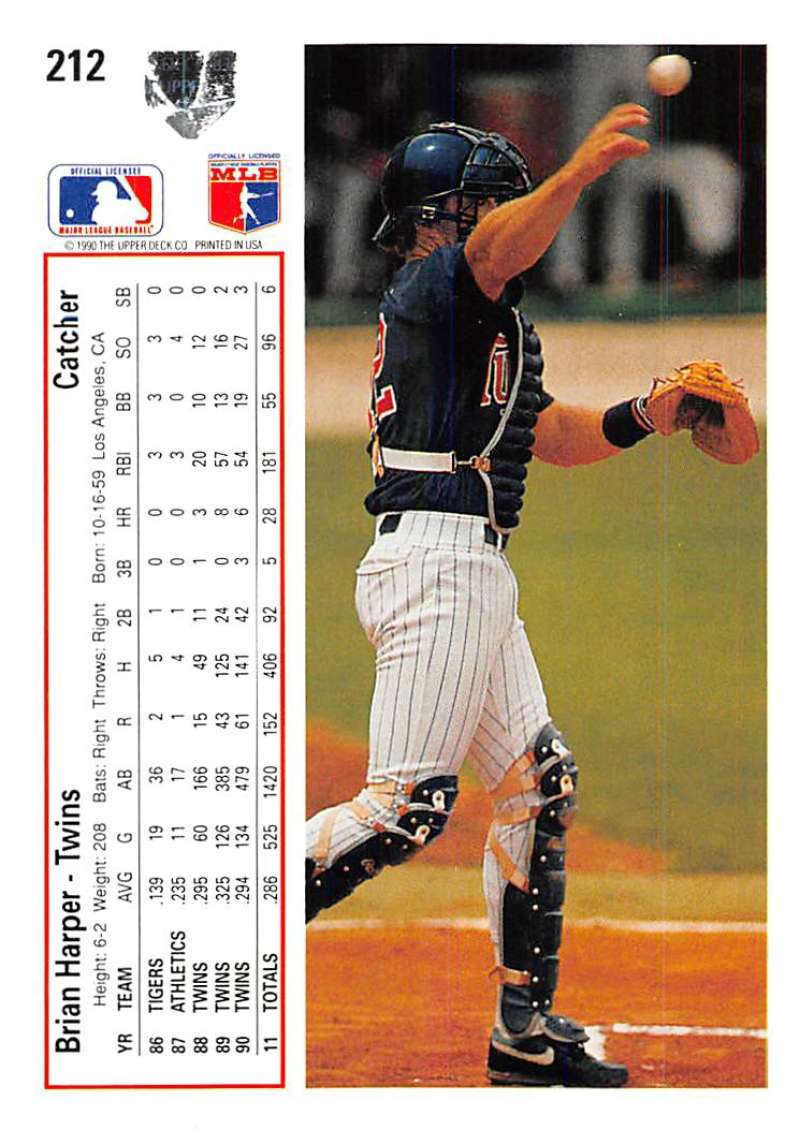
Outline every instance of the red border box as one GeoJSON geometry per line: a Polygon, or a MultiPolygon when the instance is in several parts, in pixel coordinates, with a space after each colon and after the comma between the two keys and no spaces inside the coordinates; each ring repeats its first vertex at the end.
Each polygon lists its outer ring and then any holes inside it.
{"type": "Polygon", "coordinates": [[[285,598],[285,474],[284,470],[285,432],[284,392],[285,386],[285,253],[281,251],[246,252],[155,252],[45,252],[43,258],[43,433],[44,507],[44,637],[43,646],[44,668],[44,1086],[45,1090],[130,1089],[277,1089],[286,1087],[286,875],[285,852],[285,729],[286,707],[285,668],[286,617],[285,598]],[[280,1024],[280,1080],[276,1083],[185,1083],[58,1084],[50,1082],[49,1030],[50,1015],[49,980],[50,943],[49,939],[50,855],[49,756],[50,719],[49,698],[49,513],[48,322],[48,264],[50,259],[65,258],[238,257],[251,258],[264,256],[278,258],[280,283],[279,323],[280,331],[279,376],[279,496],[280,505],[279,536],[280,557],[279,588],[281,611],[279,635],[280,647],[280,705],[281,717],[279,755],[281,790],[280,800],[281,834],[279,868],[282,897],[280,923],[281,967],[280,981],[281,999],[280,1024]]]}

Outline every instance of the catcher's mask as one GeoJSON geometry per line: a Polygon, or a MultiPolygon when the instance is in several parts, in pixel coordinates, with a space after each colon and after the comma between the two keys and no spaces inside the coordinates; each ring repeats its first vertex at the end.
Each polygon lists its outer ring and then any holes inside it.
{"type": "Polygon", "coordinates": [[[500,203],[527,194],[533,187],[531,173],[525,158],[516,146],[500,134],[487,132],[454,123],[431,124],[424,132],[402,140],[393,150],[384,168],[381,185],[381,198],[386,214],[372,241],[386,249],[393,249],[409,238],[415,222],[428,223],[453,222],[457,224],[457,239],[463,240],[476,225],[479,202],[490,197],[500,203]],[[459,197],[457,211],[444,208],[445,198],[455,194],[459,197]]]}

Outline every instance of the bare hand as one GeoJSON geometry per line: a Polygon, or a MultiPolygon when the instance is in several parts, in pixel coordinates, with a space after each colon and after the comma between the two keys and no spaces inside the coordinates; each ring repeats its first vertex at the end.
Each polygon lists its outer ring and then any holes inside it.
{"type": "Polygon", "coordinates": [[[648,152],[650,147],[648,142],[624,132],[632,128],[647,126],[650,122],[650,115],[646,108],[634,103],[617,105],[594,127],[569,161],[567,167],[574,172],[582,186],[586,186],[606,173],[618,163],[629,158],[641,156],[648,152]]]}

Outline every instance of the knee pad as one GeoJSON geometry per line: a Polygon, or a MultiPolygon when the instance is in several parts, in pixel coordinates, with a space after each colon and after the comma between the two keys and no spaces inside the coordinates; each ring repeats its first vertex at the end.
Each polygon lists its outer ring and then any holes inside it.
{"type": "Polygon", "coordinates": [[[571,825],[577,812],[577,796],[578,768],[562,734],[549,722],[540,732],[534,744],[533,751],[538,779],[538,787],[544,798],[545,802],[537,818],[537,831],[553,836],[562,835],[571,825]]]}
{"type": "Polygon", "coordinates": [[[392,781],[368,786],[358,799],[330,811],[317,846],[317,858],[306,858],[306,922],[310,921],[320,910],[333,906],[353,892],[362,882],[377,875],[385,866],[396,866],[410,858],[444,831],[458,793],[457,776],[449,775],[429,778],[404,786],[392,781]],[[360,843],[344,851],[325,865],[332,826],[341,808],[349,808],[364,827],[367,837],[360,843]]]}
{"type": "Polygon", "coordinates": [[[558,958],[562,929],[562,911],[566,884],[565,861],[566,849],[565,834],[577,811],[576,797],[578,770],[572,754],[560,732],[549,722],[518,761],[495,792],[495,800],[520,799],[534,788],[539,794],[537,805],[513,808],[507,815],[499,814],[496,823],[533,822],[531,853],[525,874],[506,855],[491,832],[489,843],[498,858],[502,873],[507,880],[503,895],[501,927],[500,979],[510,990],[504,997],[510,1014],[502,1019],[511,1031],[530,1020],[531,1010],[536,1012],[549,1010],[558,979],[558,958]]]}

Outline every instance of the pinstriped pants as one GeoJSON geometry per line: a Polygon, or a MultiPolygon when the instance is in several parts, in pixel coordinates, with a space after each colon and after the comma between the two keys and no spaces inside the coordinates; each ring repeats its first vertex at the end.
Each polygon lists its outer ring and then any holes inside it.
{"type": "MultiPolygon", "coordinates": [[[[487,789],[494,789],[549,719],[545,693],[517,607],[517,582],[503,552],[486,542],[484,518],[431,512],[405,512],[395,532],[377,535],[357,570],[356,606],[363,629],[376,651],[376,680],[371,710],[368,782],[416,782],[435,775],[458,774],[466,758],[472,763],[487,789]]],[[[328,863],[367,838],[371,830],[346,808],[336,817],[328,863]]],[[[499,911],[505,884],[493,852],[484,854],[484,888],[495,946],[499,944],[499,911]]],[[[500,827],[498,834],[505,851],[526,874],[532,845],[532,821],[500,827]]],[[[390,815],[366,789],[358,798],[381,823],[392,823],[390,815]]],[[[309,822],[308,833],[312,848],[326,813],[320,813],[309,822]]],[[[524,800],[534,806],[542,799],[533,789],[524,800]]],[[[504,803],[519,806],[519,797],[504,803]]]]}

